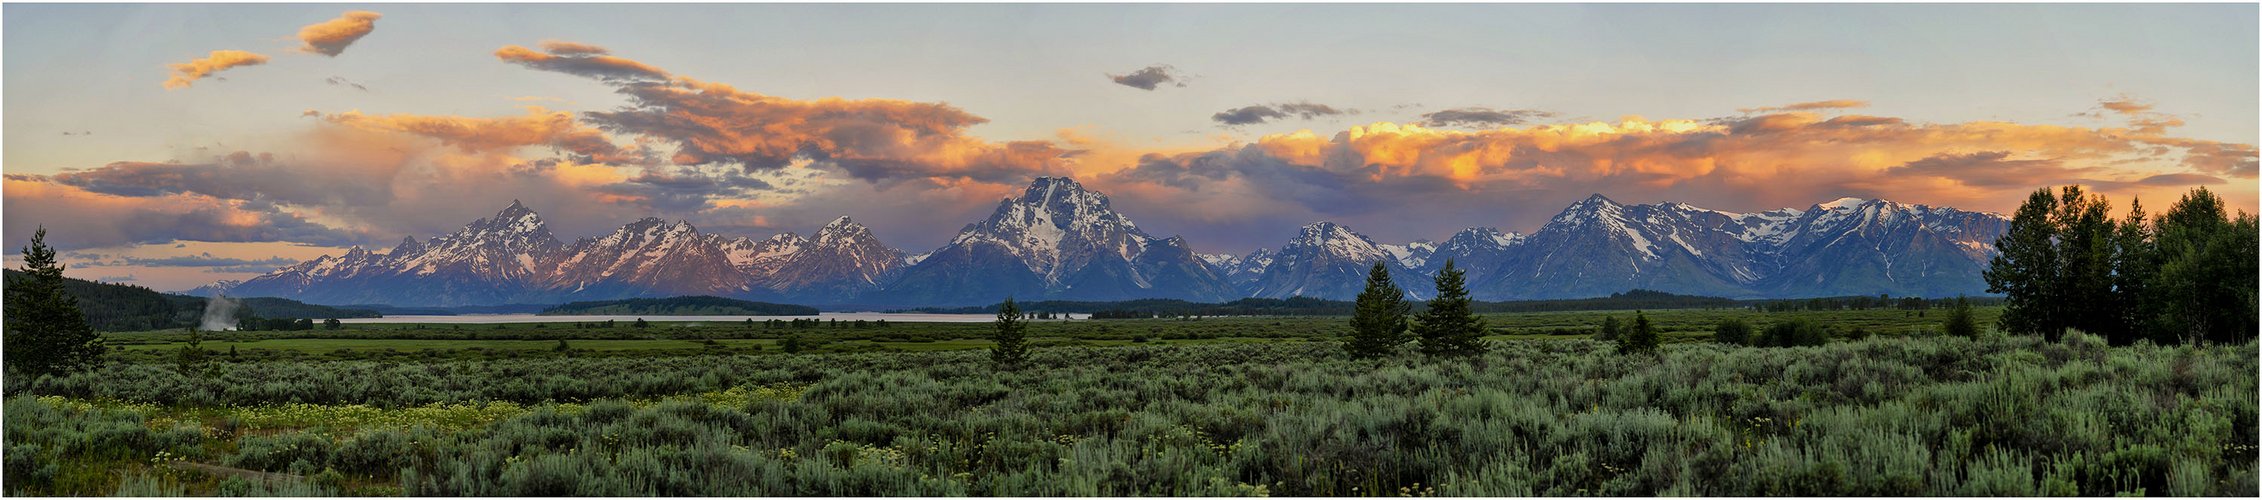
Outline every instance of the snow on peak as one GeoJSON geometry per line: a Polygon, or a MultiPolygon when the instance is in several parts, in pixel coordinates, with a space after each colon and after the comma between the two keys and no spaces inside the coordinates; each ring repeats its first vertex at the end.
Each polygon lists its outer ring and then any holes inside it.
{"type": "Polygon", "coordinates": [[[1835,210],[1859,207],[1873,200],[1851,197],[1844,197],[1829,202],[1817,205],[1818,206],[1825,209],[1835,210]]]}
{"type": "Polygon", "coordinates": [[[1309,224],[1301,228],[1299,236],[1290,246],[1312,248],[1324,254],[1340,257],[1357,262],[1370,262],[1390,256],[1390,253],[1367,237],[1333,222],[1322,221],[1309,224]]]}

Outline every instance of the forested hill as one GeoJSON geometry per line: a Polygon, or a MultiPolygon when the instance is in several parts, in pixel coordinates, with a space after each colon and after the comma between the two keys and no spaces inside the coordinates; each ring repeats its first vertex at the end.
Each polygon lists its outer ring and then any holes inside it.
{"type": "MultiPolygon", "coordinates": [[[[1271,315],[1277,316],[1350,315],[1354,309],[1354,302],[1291,296],[1285,299],[1248,298],[1221,303],[1201,303],[1170,299],[1153,299],[1107,302],[1061,301],[1041,301],[1017,303],[1021,311],[1092,314],[1100,318],[1117,318],[1195,315],[1214,316],[1271,315]]],[[[1638,289],[1602,297],[1575,299],[1489,302],[1477,301],[1472,304],[1473,311],[1483,313],[1647,309],[1744,308],[1745,302],[1727,298],[1684,295],[1638,289]]],[[[916,312],[971,314],[996,312],[1001,303],[987,306],[911,309],[916,312]]],[[[1415,300],[1414,305],[1418,310],[1423,303],[1415,300]]]]}
{"type": "MultiPolygon", "coordinates": [[[[77,299],[78,305],[94,329],[106,331],[135,331],[187,327],[201,319],[207,298],[162,293],[140,286],[104,283],[65,277],[65,289],[77,299]]],[[[292,318],[322,319],[379,317],[378,313],[365,310],[336,308],[302,303],[294,300],[264,297],[240,298],[235,317],[292,318]]],[[[4,270],[5,279],[11,283],[23,276],[18,270],[4,270]]]]}
{"type": "Polygon", "coordinates": [[[710,296],[683,296],[666,298],[571,302],[546,309],[537,314],[544,315],[655,315],[659,316],[734,315],[779,316],[814,316],[820,312],[814,307],[749,301],[710,296]]]}

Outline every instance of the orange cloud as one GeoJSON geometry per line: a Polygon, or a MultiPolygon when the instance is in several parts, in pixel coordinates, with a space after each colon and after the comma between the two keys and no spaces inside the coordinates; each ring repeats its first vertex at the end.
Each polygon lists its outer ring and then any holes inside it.
{"type": "Polygon", "coordinates": [[[556,41],[544,43],[545,54],[516,46],[505,46],[495,54],[507,62],[606,81],[631,98],[631,105],[616,111],[587,113],[587,120],[610,131],[658,139],[676,146],[670,161],[682,165],[720,164],[752,170],[777,170],[804,160],[839,169],[856,178],[883,185],[912,180],[943,182],[954,180],[1018,183],[1033,175],[1064,173],[1074,152],[1049,141],[994,142],[971,136],[965,129],[988,121],[947,104],[883,99],[789,99],[741,90],[728,85],[677,76],[633,60],[607,55],[601,47],[556,41]]]}
{"type": "Polygon", "coordinates": [[[174,74],[163,84],[166,89],[176,89],[190,87],[194,81],[204,78],[221,71],[238,67],[264,64],[269,60],[269,56],[238,50],[214,50],[207,57],[183,63],[169,65],[174,74]]]}
{"type": "Polygon", "coordinates": [[[297,34],[303,44],[299,51],[334,57],[342,53],[346,48],[374,30],[374,23],[383,16],[377,12],[365,11],[348,11],[337,18],[303,27],[297,34]]]}
{"type": "Polygon", "coordinates": [[[1804,102],[1785,105],[1748,108],[1740,108],[1738,112],[1749,113],[1767,113],[1787,111],[1814,111],[1848,109],[1868,107],[1870,103],[1866,100],[1846,99],[1829,100],[1804,102]]]}
{"type": "MultiPolygon", "coordinates": [[[[1290,201],[1322,213],[1365,214],[1408,203],[1448,203],[1469,210],[1507,214],[1532,222],[1534,210],[1550,210],[1597,191],[1628,200],[1675,200],[1728,209],[1767,209],[1855,195],[1992,210],[2007,209],[2024,192],[2042,185],[2080,183],[2124,197],[2226,182],[2214,175],[2253,178],[2257,154],[2251,145],[2165,137],[2139,130],[1986,122],[1915,124],[1889,117],[1843,116],[1829,119],[1807,112],[1785,112],[1724,120],[1626,120],[1614,123],[1554,124],[1469,131],[1377,122],[1324,137],[1307,131],[1264,136],[1256,141],[1205,152],[1150,156],[1103,182],[1165,186],[1187,191],[1217,191],[1223,185],[1253,191],[1210,202],[1243,205],[1250,196],[1290,201]]],[[[1214,211],[1219,207],[1185,203],[1165,210],[1214,211]]]]}
{"type": "Polygon", "coordinates": [[[498,49],[494,54],[500,59],[534,69],[564,73],[610,81],[645,80],[667,79],[668,73],[657,68],[640,62],[609,55],[607,50],[599,46],[569,42],[547,41],[542,44],[546,52],[538,52],[521,46],[511,45],[498,49]]]}
{"type": "Polygon", "coordinates": [[[530,106],[526,116],[495,118],[405,114],[367,115],[354,111],[322,115],[323,119],[330,123],[366,129],[403,132],[436,139],[468,151],[500,151],[545,144],[602,163],[625,163],[642,160],[635,152],[615,145],[602,131],[581,124],[572,113],[530,106]]]}

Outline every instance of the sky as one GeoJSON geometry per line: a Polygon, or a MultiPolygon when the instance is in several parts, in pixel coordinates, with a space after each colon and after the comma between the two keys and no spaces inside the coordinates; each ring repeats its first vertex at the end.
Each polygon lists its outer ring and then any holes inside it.
{"type": "Polygon", "coordinates": [[[11,256],[43,224],[75,276],[174,290],[252,276],[303,258],[447,233],[519,200],[542,214],[562,240],[596,236],[643,216],[690,221],[705,232],[754,237],[813,230],[843,214],[867,225],[885,242],[917,254],[938,246],[1038,175],[1068,175],[1111,196],[1114,206],[1156,236],[1183,235],[1198,252],[1236,253],[1283,244],[1304,223],[1335,220],[1385,243],[1444,238],[1469,226],[1531,232],[1568,204],[1598,192],[1623,203],[1683,202],[1731,212],[1805,206],[1849,196],[2009,213],[2034,188],[2082,183],[2124,209],[2133,197],[2155,212],[2198,185],[2256,212],[2257,6],[2251,5],[1097,5],[34,5],[0,8],[1,229],[11,256]]]}

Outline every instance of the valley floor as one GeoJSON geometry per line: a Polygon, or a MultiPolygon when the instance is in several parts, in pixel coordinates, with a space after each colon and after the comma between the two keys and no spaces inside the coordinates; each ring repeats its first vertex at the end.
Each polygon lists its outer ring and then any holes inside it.
{"type": "Polygon", "coordinates": [[[6,383],[6,489],[12,495],[980,495],[2194,495],[2256,494],[2256,345],[2110,347],[2082,334],[2055,343],[2024,337],[1947,338],[1932,334],[1939,320],[1895,310],[1776,313],[1695,310],[1651,312],[1670,340],[1658,356],[1624,355],[1588,337],[1604,312],[1491,315],[1493,352],[1469,359],[1348,360],[1330,340],[1346,331],[1343,318],[1232,318],[1081,321],[1030,325],[1040,345],[1028,367],[999,371],[988,362],[984,325],[917,324],[784,330],[757,325],[591,329],[562,324],[502,328],[357,325],[341,330],[218,333],[201,344],[216,360],[186,365],[175,360],[185,332],[111,334],[123,351],[99,371],[6,383]],[[1835,325],[1842,338],[1820,347],[1731,347],[1707,342],[1712,322],[1738,315],[1760,326],[1795,315],[1835,325]]]}

